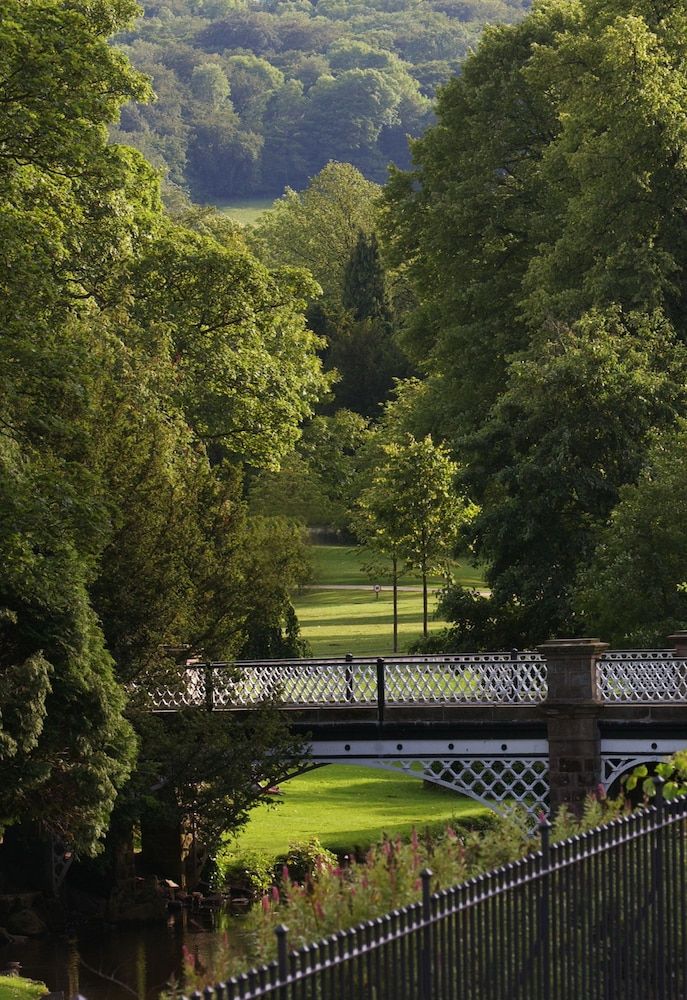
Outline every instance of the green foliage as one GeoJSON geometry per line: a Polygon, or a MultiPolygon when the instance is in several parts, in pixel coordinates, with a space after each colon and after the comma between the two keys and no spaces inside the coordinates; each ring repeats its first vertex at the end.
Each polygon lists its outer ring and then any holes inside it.
{"type": "MultiPolygon", "coordinates": [[[[177,225],[162,213],[156,173],[134,150],[108,143],[107,127],[127,99],[146,96],[147,87],[105,39],[136,11],[127,0],[67,4],[51,0],[28,4],[11,0],[0,25],[0,122],[4,151],[0,168],[0,285],[0,401],[0,634],[0,823],[36,822],[86,856],[99,850],[115,804],[130,816],[149,799],[164,762],[175,761],[176,774],[160,786],[164,807],[187,819],[195,801],[185,782],[193,780],[219,811],[242,823],[264,758],[298,751],[274,719],[262,715],[235,736],[243,764],[203,783],[202,767],[231,754],[219,732],[205,755],[194,752],[199,730],[181,724],[172,747],[133,703],[173,665],[169,646],[226,658],[249,642],[274,649],[302,650],[287,588],[303,571],[301,539],[277,522],[248,522],[242,482],[245,466],[277,467],[299,436],[298,426],[327,385],[301,310],[312,284],[300,273],[270,274],[250,253],[232,226],[196,213],[177,225]],[[141,749],[139,766],[125,793],[136,753],[135,724],[141,749]],[[264,583],[258,593],[245,585],[257,573],[264,583]],[[192,773],[185,756],[192,755],[200,770],[192,773]]],[[[223,82],[210,63],[204,84],[223,82]]],[[[212,806],[206,835],[214,837],[212,806]]]]}
{"type": "Polygon", "coordinates": [[[281,875],[282,882],[288,880],[303,883],[312,878],[316,878],[319,871],[326,867],[335,866],[337,862],[336,856],[330,851],[324,848],[317,837],[311,837],[307,840],[290,842],[287,854],[282,858],[277,859],[277,864],[283,860],[281,875]]]}
{"type": "Polygon", "coordinates": [[[256,477],[250,488],[250,507],[257,513],[269,516],[282,515],[310,526],[330,526],[343,529],[348,525],[350,507],[354,495],[362,450],[370,432],[367,421],[359,414],[346,410],[337,410],[332,416],[318,415],[305,425],[297,450],[283,462],[278,472],[267,471],[256,477]]]}
{"type": "Polygon", "coordinates": [[[274,705],[267,703],[240,719],[192,710],[174,713],[165,718],[144,712],[139,716],[141,753],[137,771],[122,796],[120,808],[131,816],[140,816],[142,824],[160,821],[194,829],[199,843],[211,858],[219,851],[227,831],[236,831],[246,823],[250,810],[260,803],[274,803],[268,789],[285,779],[293,763],[303,755],[303,742],[289,732],[288,723],[274,705]]]}
{"type": "Polygon", "coordinates": [[[342,288],[342,306],[350,312],[354,320],[359,321],[377,318],[382,320],[388,319],[390,314],[386,293],[384,273],[381,262],[377,238],[374,232],[367,234],[361,231],[344,270],[342,288]]]}
{"type": "MultiPolygon", "coordinates": [[[[515,645],[581,629],[580,609],[604,620],[590,601],[575,598],[576,574],[591,560],[598,534],[619,500],[621,488],[637,481],[656,432],[669,431],[685,413],[684,288],[676,276],[684,269],[685,247],[680,221],[686,190],[683,166],[685,85],[682,71],[684,4],[657,18],[641,4],[604,7],[584,2],[539,5],[516,27],[489,29],[461,75],[440,93],[437,122],[414,147],[417,170],[394,176],[386,194],[385,227],[393,262],[406,261],[419,304],[405,337],[410,352],[430,373],[438,427],[464,465],[466,488],[482,507],[473,529],[475,552],[488,563],[492,602],[475,601],[472,620],[467,598],[460,595],[458,611],[479,646],[504,633],[515,645]]],[[[647,635],[645,614],[636,629],[647,635]]],[[[622,631],[631,632],[626,613],[622,631]]]]}
{"type": "Polygon", "coordinates": [[[151,77],[158,100],[154,106],[129,105],[121,121],[127,141],[139,148],[181,187],[190,187],[196,200],[231,199],[257,193],[280,195],[286,186],[300,189],[331,160],[348,160],[372,180],[384,181],[389,160],[406,167],[409,163],[407,137],[420,135],[431,119],[430,97],[455,73],[485,22],[517,18],[525,5],[518,0],[467,5],[435,0],[420,5],[409,0],[375,3],[343,3],[337,0],[229,4],[228,0],[177,0],[161,8],[157,0],[145,0],[144,17],[135,28],[119,35],[119,43],[137,67],[151,77]]]}
{"type": "Polygon", "coordinates": [[[300,626],[291,602],[291,592],[310,578],[311,568],[304,532],[284,518],[262,518],[255,515],[247,524],[247,555],[242,574],[249,592],[244,598],[246,617],[244,628],[245,638],[239,652],[239,657],[250,659],[279,658],[292,658],[310,655],[309,643],[300,637],[300,626]]]}
{"type": "Polygon", "coordinates": [[[682,423],[675,432],[660,435],[652,444],[644,467],[638,481],[621,488],[619,501],[608,522],[599,532],[593,559],[580,575],[575,600],[578,612],[594,631],[605,636],[614,646],[635,648],[665,643],[666,635],[687,625],[687,595],[684,588],[687,547],[685,499],[685,451],[687,435],[682,423]]]}
{"type": "MultiPolygon", "coordinates": [[[[128,3],[65,7],[49,0],[30,5],[11,2],[0,27],[0,127],[5,138],[0,177],[3,243],[0,366],[3,436],[0,451],[0,545],[3,567],[0,589],[3,698],[23,697],[21,718],[9,703],[0,721],[1,825],[21,819],[32,820],[86,852],[94,852],[106,828],[115,797],[131,770],[135,749],[133,731],[122,715],[125,701],[88,594],[110,523],[106,495],[96,470],[98,450],[92,439],[99,392],[107,383],[100,366],[110,361],[106,330],[94,338],[89,298],[99,271],[128,237],[132,214],[125,202],[126,183],[141,182],[147,171],[126,153],[106,147],[106,125],[126,98],[145,94],[145,86],[103,38],[135,12],[128,3]]],[[[142,229],[148,204],[139,212],[142,229]]]]}
{"type": "Polygon", "coordinates": [[[423,634],[428,635],[427,580],[430,571],[445,569],[457,545],[460,530],[474,515],[475,509],[468,501],[458,496],[454,490],[458,467],[449,457],[446,448],[434,445],[430,435],[418,442],[409,434],[400,442],[381,443],[378,461],[368,484],[358,496],[354,526],[364,546],[389,557],[420,571],[423,588],[423,634]]]}
{"type": "Polygon", "coordinates": [[[662,791],[665,798],[669,800],[687,793],[687,750],[682,750],[675,753],[666,760],[656,765],[651,774],[647,765],[639,765],[623,781],[626,791],[630,793],[637,789],[641,789],[645,800],[654,798],[656,794],[657,778],[663,782],[662,791]]]}
{"type": "Polygon", "coordinates": [[[361,233],[371,233],[374,225],[374,207],[380,191],[377,185],[365,179],[361,173],[347,162],[331,162],[315,175],[302,193],[288,189],[256,227],[255,235],[264,247],[264,258],[268,264],[306,267],[323,289],[326,302],[340,305],[345,271],[361,233]]]}
{"type": "Polygon", "coordinates": [[[237,852],[233,851],[224,845],[218,852],[215,858],[222,886],[246,887],[252,895],[262,895],[270,888],[273,878],[273,863],[272,859],[258,851],[248,849],[237,852]]]}
{"type": "Polygon", "coordinates": [[[4,975],[0,977],[0,1000],[40,1000],[48,991],[46,986],[41,982],[20,977],[4,975]]]}

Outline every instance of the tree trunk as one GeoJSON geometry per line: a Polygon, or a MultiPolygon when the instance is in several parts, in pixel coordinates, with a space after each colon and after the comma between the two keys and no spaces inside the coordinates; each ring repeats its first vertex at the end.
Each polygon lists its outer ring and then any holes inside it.
{"type": "Polygon", "coordinates": [[[428,637],[428,605],[427,582],[427,574],[426,565],[423,563],[422,570],[423,607],[423,633],[424,637],[428,637]]]}
{"type": "Polygon", "coordinates": [[[398,563],[397,558],[394,554],[392,557],[393,591],[393,651],[395,654],[398,650],[398,563]]]}

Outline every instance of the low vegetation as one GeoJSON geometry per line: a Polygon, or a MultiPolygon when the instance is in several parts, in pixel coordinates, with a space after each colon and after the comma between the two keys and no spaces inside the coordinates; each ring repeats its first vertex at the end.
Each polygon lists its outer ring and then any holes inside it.
{"type": "MultiPolygon", "coordinates": [[[[313,870],[303,882],[295,881],[286,865],[278,882],[265,892],[260,903],[249,913],[244,931],[248,930],[249,954],[238,956],[231,940],[227,941],[226,954],[218,958],[218,969],[199,974],[190,955],[186,970],[190,981],[200,988],[208,981],[208,972],[220,979],[244,970],[247,963],[268,962],[276,952],[274,929],[281,923],[288,924],[290,946],[295,948],[417,900],[421,894],[421,870],[431,868],[431,891],[453,885],[539,850],[539,837],[531,831],[530,819],[524,811],[517,808],[485,830],[465,832],[448,825],[439,833],[423,835],[413,830],[407,839],[386,837],[372,847],[361,860],[350,858],[342,865],[314,852],[313,870]]],[[[553,825],[552,839],[564,839],[611,820],[626,808],[622,799],[610,800],[589,795],[581,818],[577,819],[565,808],[561,809],[553,825]]]]}
{"type": "Polygon", "coordinates": [[[21,977],[13,976],[0,975],[0,1000],[39,1000],[48,993],[47,987],[43,983],[21,977]]]}

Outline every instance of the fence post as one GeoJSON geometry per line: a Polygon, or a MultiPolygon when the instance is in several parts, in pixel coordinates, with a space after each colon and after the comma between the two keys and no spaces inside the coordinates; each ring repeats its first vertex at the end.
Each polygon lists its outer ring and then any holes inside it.
{"type": "Polygon", "coordinates": [[[384,724],[385,704],[385,660],[381,657],[376,660],[377,676],[377,720],[379,724],[384,724]]]}
{"type": "Polygon", "coordinates": [[[421,1000],[432,1000],[432,970],[433,948],[433,929],[431,921],[431,909],[430,884],[433,873],[431,869],[427,868],[422,870],[420,874],[422,881],[422,917],[423,921],[422,940],[422,947],[420,961],[420,992],[421,1000]]]}
{"type": "Polygon", "coordinates": [[[207,711],[212,712],[214,707],[214,672],[211,663],[205,663],[204,668],[205,707],[207,711]]]}
{"type": "Polygon", "coordinates": [[[349,703],[354,703],[353,672],[352,664],[353,662],[353,654],[349,652],[345,656],[345,661],[346,665],[345,670],[345,701],[349,703]]]}
{"type": "Polygon", "coordinates": [[[281,1000],[286,1000],[287,996],[288,964],[288,928],[285,924],[281,924],[276,927],[274,932],[277,938],[277,954],[278,976],[280,989],[279,994],[281,1000]]]}
{"type": "Polygon", "coordinates": [[[539,924],[538,928],[541,966],[542,1000],[551,1000],[550,963],[550,920],[549,905],[551,861],[550,856],[550,836],[551,824],[546,817],[543,817],[538,825],[541,843],[540,871],[542,875],[540,886],[539,909],[539,924]]]}
{"type": "Polygon", "coordinates": [[[656,820],[653,847],[652,893],[655,903],[655,940],[654,965],[656,976],[656,1000],[667,1000],[665,971],[666,965],[666,925],[664,854],[664,837],[668,828],[665,824],[664,778],[657,776],[654,780],[656,792],[655,798],[656,820]]]}

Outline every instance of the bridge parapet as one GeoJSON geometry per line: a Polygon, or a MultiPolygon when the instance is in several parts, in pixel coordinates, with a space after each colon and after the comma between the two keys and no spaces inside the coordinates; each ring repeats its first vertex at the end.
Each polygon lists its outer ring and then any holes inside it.
{"type": "Polygon", "coordinates": [[[593,640],[558,640],[540,647],[538,652],[525,651],[406,657],[249,661],[207,663],[187,666],[174,682],[150,692],[153,711],[173,711],[188,707],[204,707],[215,711],[244,710],[268,700],[277,700],[286,709],[342,706],[375,708],[383,700],[387,706],[517,705],[521,706],[580,699],[599,703],[635,705],[687,703],[687,643],[678,649],[608,651],[603,643],[587,647],[593,640]],[[591,651],[595,654],[584,662],[582,673],[568,669],[576,656],[587,657],[591,651]],[[558,657],[555,677],[549,675],[551,657],[558,657]],[[565,660],[565,648],[572,652],[565,660]]]}
{"type": "Polygon", "coordinates": [[[654,651],[608,651],[598,660],[596,674],[597,695],[599,701],[611,703],[642,704],[687,702],[687,662],[685,651],[666,649],[654,651]]]}
{"type": "Polygon", "coordinates": [[[536,705],[546,699],[546,663],[538,652],[508,652],[415,657],[361,658],[305,660],[238,661],[234,663],[211,663],[186,666],[179,681],[151,692],[153,710],[172,711],[187,707],[203,707],[219,710],[245,709],[269,700],[277,700],[285,708],[345,706],[374,707],[382,702],[390,706],[431,705],[536,705]]]}

